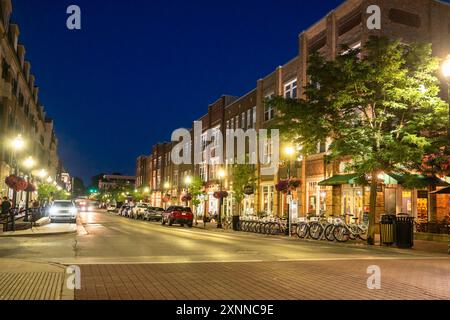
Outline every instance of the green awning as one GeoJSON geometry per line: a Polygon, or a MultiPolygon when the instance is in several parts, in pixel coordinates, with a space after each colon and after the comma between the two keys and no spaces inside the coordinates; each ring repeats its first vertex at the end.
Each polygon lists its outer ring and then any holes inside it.
{"type": "Polygon", "coordinates": [[[357,184],[357,181],[360,176],[359,174],[347,174],[345,175],[336,175],[318,183],[318,185],[323,186],[334,186],[346,184],[357,184]]]}
{"type": "Polygon", "coordinates": [[[413,188],[422,188],[430,186],[449,186],[449,183],[445,182],[445,181],[433,176],[432,177],[428,176],[413,174],[399,174],[389,173],[387,175],[394,179],[398,184],[408,187],[413,188]]]}

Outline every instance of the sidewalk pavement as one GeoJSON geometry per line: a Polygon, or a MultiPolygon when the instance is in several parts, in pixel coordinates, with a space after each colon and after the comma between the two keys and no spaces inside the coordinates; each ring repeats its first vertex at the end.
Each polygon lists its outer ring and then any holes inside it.
{"type": "MultiPolygon", "coordinates": [[[[414,247],[411,249],[401,249],[404,250],[411,250],[424,252],[431,253],[442,253],[446,254],[449,253],[449,244],[445,242],[432,241],[426,240],[414,240],[414,247]]],[[[235,231],[231,229],[217,229],[217,223],[206,223],[206,227],[203,222],[204,221],[198,220],[198,224],[193,226],[196,228],[205,230],[213,232],[232,233],[255,235],[265,237],[275,237],[286,238],[286,240],[299,241],[309,241],[316,242],[316,240],[308,239],[299,239],[296,235],[289,238],[283,235],[268,235],[235,231]]],[[[350,241],[346,243],[326,242],[328,244],[339,246],[353,246],[357,247],[366,246],[366,243],[360,240],[358,241],[350,241]]],[[[380,235],[376,234],[375,239],[376,246],[380,246],[380,235]]],[[[393,249],[398,249],[394,246],[392,246],[393,249]]],[[[324,243],[326,241],[321,241],[324,243]]]]}
{"type": "Polygon", "coordinates": [[[16,237],[37,236],[41,236],[61,234],[68,234],[77,233],[78,229],[77,224],[59,223],[61,224],[53,223],[42,226],[34,227],[32,229],[4,232],[0,232],[0,237],[16,237]]]}
{"type": "Polygon", "coordinates": [[[41,263],[10,259],[1,259],[0,264],[0,300],[74,300],[74,291],[68,289],[66,285],[67,281],[66,266],[46,263],[41,263]]]}

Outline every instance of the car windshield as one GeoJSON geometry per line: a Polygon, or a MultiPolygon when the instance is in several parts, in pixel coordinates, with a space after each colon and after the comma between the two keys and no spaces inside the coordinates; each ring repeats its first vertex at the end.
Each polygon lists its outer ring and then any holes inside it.
{"type": "Polygon", "coordinates": [[[176,211],[191,212],[191,209],[188,207],[175,206],[169,209],[172,211],[176,211]]]}
{"type": "Polygon", "coordinates": [[[74,205],[70,202],[55,202],[53,205],[57,207],[68,208],[68,207],[72,207],[74,205]]]}

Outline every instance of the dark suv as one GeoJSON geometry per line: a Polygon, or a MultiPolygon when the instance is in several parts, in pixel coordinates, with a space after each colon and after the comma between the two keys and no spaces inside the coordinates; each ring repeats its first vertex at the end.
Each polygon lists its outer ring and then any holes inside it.
{"type": "Polygon", "coordinates": [[[183,227],[185,223],[188,227],[192,227],[193,223],[194,216],[190,208],[189,207],[177,206],[171,206],[163,213],[161,222],[163,225],[167,224],[170,226],[174,224],[179,224],[183,227]]]}

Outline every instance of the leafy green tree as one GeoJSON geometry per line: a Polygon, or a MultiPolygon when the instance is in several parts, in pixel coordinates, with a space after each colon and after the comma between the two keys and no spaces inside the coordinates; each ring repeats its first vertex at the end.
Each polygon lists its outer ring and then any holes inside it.
{"type": "Polygon", "coordinates": [[[246,164],[236,165],[233,168],[233,193],[237,206],[237,213],[241,216],[242,206],[242,202],[245,197],[245,191],[246,187],[250,187],[254,189],[256,181],[254,165],[246,164]]]}
{"type": "Polygon", "coordinates": [[[380,172],[405,172],[419,169],[424,155],[435,153],[443,147],[448,149],[448,141],[446,137],[448,110],[447,104],[439,98],[439,81],[436,75],[439,64],[438,59],[432,56],[431,44],[413,44],[407,45],[385,38],[371,37],[362,50],[348,50],[334,60],[327,60],[317,54],[313,54],[309,59],[308,74],[310,81],[305,87],[305,97],[299,100],[287,100],[276,98],[270,102],[279,112],[279,117],[274,120],[273,126],[279,129],[285,137],[302,145],[304,154],[314,153],[318,142],[325,142],[327,138],[331,138],[330,159],[352,158],[347,170],[361,174],[370,185],[370,206],[368,243],[373,245],[377,188],[377,178],[380,172]]]}
{"type": "Polygon", "coordinates": [[[38,201],[43,202],[55,200],[65,200],[69,198],[68,193],[64,190],[59,190],[56,186],[52,184],[43,183],[39,185],[37,190],[38,194],[38,201]]]}
{"type": "Polygon", "coordinates": [[[192,180],[192,182],[189,188],[189,192],[191,193],[192,197],[192,204],[195,208],[196,207],[199,205],[200,205],[200,200],[197,198],[203,194],[203,189],[204,185],[203,182],[200,177],[196,176],[194,176],[192,180]]]}

